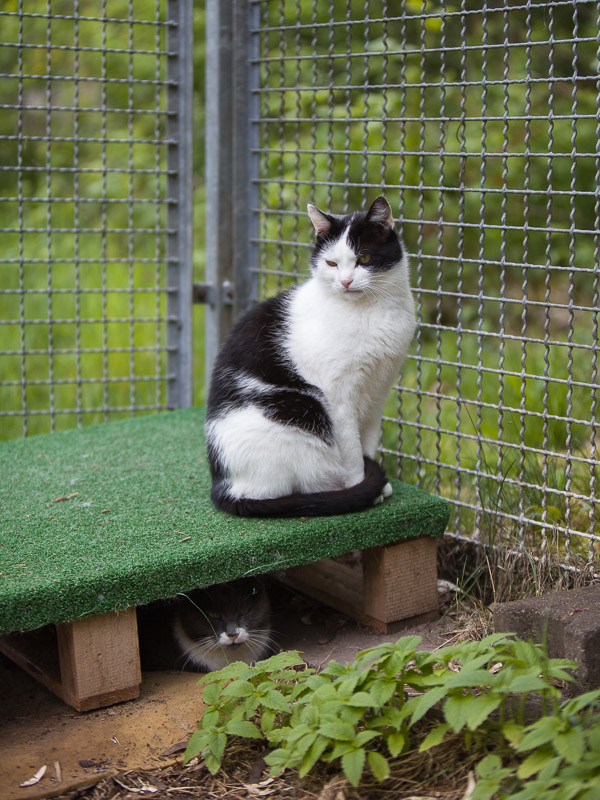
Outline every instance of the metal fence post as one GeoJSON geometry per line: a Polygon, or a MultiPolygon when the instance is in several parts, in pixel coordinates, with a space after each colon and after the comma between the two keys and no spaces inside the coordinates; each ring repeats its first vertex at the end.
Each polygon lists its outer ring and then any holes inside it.
{"type": "Polygon", "coordinates": [[[257,216],[257,200],[251,179],[257,172],[257,155],[252,145],[255,125],[252,121],[257,97],[252,89],[259,66],[250,62],[257,35],[251,32],[257,8],[246,0],[207,0],[206,9],[206,281],[207,285],[206,344],[206,375],[209,376],[220,343],[236,318],[256,295],[257,270],[252,268],[251,259],[255,259],[257,216]]]}
{"type": "Polygon", "coordinates": [[[192,115],[193,93],[193,0],[168,0],[167,19],[174,24],[168,27],[167,48],[169,55],[167,62],[168,91],[167,100],[167,194],[168,198],[166,247],[168,292],[167,297],[167,403],[168,407],[186,407],[192,404],[193,391],[192,372],[192,296],[193,268],[192,171],[193,126],[192,115]]]}

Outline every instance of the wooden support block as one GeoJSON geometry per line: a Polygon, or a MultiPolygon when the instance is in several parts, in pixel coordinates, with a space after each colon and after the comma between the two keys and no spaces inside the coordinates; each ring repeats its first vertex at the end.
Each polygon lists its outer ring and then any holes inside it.
{"type": "Polygon", "coordinates": [[[326,604],[384,633],[392,632],[395,623],[411,619],[422,622],[438,618],[437,567],[437,541],[430,537],[421,537],[390,545],[362,550],[362,569],[356,569],[332,559],[325,559],[308,565],[287,569],[283,581],[326,604]]]}
{"type": "Polygon", "coordinates": [[[141,680],[136,610],[133,606],[122,612],[112,612],[57,625],[57,634],[63,699],[78,710],[83,711],[138,697],[141,680]]]}
{"type": "Polygon", "coordinates": [[[438,609],[437,572],[437,541],[429,537],[421,537],[389,546],[370,548],[363,551],[364,608],[366,614],[385,623],[388,623],[426,614],[438,609]]]}
{"type": "Polygon", "coordinates": [[[86,711],[138,697],[141,680],[136,612],[134,607],[121,612],[111,612],[56,625],[26,634],[10,635],[0,638],[0,650],[67,703],[79,711],[86,711]]]}

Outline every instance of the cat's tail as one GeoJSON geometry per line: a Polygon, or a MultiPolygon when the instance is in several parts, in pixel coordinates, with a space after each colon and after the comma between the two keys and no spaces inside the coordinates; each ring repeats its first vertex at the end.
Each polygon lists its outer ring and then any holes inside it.
{"type": "Polygon", "coordinates": [[[387,479],[383,468],[369,457],[364,456],[364,464],[365,474],[363,480],[355,486],[334,491],[307,493],[296,493],[277,498],[258,499],[244,498],[234,498],[229,494],[226,481],[214,481],[211,494],[211,499],[217,508],[228,513],[245,517],[291,517],[335,515],[361,511],[373,506],[382,495],[387,479]]]}

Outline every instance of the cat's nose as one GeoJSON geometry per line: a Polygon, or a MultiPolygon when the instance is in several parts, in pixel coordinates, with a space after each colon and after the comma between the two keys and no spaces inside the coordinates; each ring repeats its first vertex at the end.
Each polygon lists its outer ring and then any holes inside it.
{"type": "Polygon", "coordinates": [[[346,289],[349,288],[353,281],[353,278],[348,278],[340,281],[342,284],[346,289]]]}

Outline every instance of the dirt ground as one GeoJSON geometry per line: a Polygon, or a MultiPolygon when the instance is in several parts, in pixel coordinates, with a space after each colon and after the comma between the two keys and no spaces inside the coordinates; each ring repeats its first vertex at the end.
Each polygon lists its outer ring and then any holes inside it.
{"type": "MultiPolygon", "coordinates": [[[[143,789],[144,781],[138,777],[127,777],[137,770],[155,774],[161,767],[166,775],[178,771],[183,745],[195,728],[202,706],[198,674],[183,672],[144,673],[140,696],[137,700],[86,713],[76,712],[6,659],[0,655],[0,682],[2,701],[0,708],[0,799],[5,800],[35,800],[52,797],[92,797],[89,793],[76,791],[110,775],[117,777],[113,792],[96,796],[117,797],[201,797],[192,788],[180,794],[176,789],[143,789]],[[22,783],[33,777],[43,765],[47,768],[41,780],[32,787],[20,787],[22,783]]],[[[281,649],[298,649],[310,665],[316,667],[332,658],[344,662],[352,659],[360,650],[410,634],[423,636],[422,649],[433,649],[447,642],[449,621],[401,627],[393,634],[380,634],[312,601],[301,601],[301,606],[291,609],[276,620],[281,649]]],[[[255,796],[268,796],[268,783],[261,790],[258,782],[255,796]]]]}

